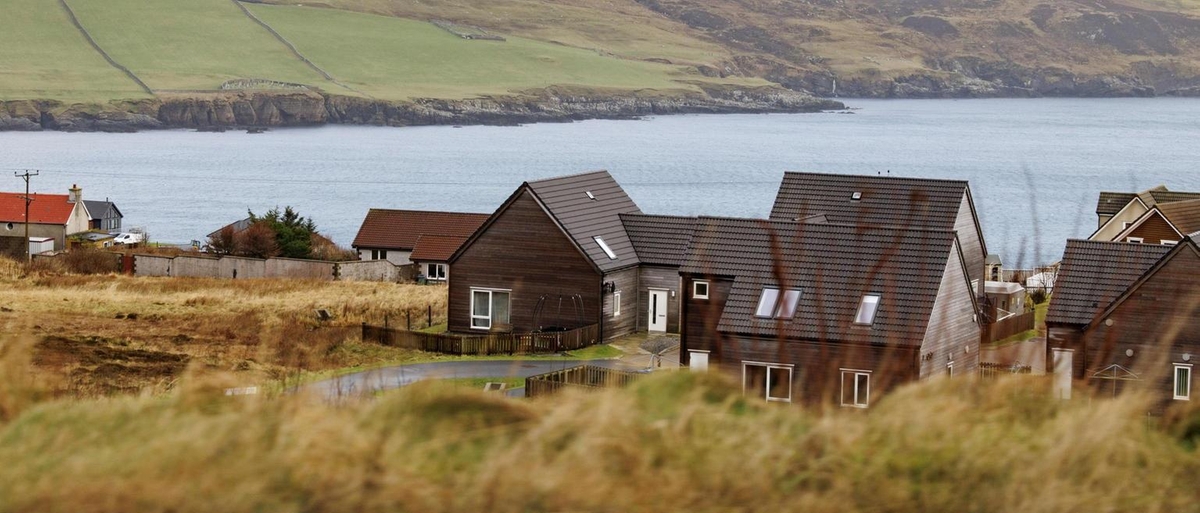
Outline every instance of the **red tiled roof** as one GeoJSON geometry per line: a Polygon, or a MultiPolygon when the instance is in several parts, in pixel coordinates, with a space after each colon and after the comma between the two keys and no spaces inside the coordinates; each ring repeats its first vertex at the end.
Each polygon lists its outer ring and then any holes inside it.
{"type": "Polygon", "coordinates": [[[459,237],[465,239],[471,235],[488,219],[489,214],[404,210],[371,209],[364,220],[352,245],[356,248],[373,248],[403,250],[415,249],[418,238],[425,234],[459,237]]]}
{"type": "MultiPolygon", "coordinates": [[[[31,224],[49,224],[66,225],[76,204],[68,202],[68,195],[45,194],[31,193],[34,200],[29,206],[29,213],[31,224]]],[[[23,193],[14,193],[0,192],[0,222],[10,222],[21,223],[25,222],[25,201],[23,193]]]]}
{"type": "Polygon", "coordinates": [[[454,253],[470,236],[454,236],[423,234],[418,239],[409,260],[420,262],[447,262],[454,253]]]}

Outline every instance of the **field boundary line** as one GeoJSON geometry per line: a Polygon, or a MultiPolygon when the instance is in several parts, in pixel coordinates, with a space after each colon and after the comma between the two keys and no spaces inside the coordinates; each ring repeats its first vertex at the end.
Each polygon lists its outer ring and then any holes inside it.
{"type": "Polygon", "coordinates": [[[298,49],[298,48],[262,19],[257,16],[238,0],[231,0],[247,17],[266,30],[277,40],[283,44],[290,50],[293,55],[299,59],[309,67],[320,74],[329,81],[348,90],[358,93],[373,99],[374,97],[347,85],[341,82],[305,56],[298,49]]]}
{"type": "Polygon", "coordinates": [[[114,60],[94,39],[78,19],[72,8],[67,4],[66,0],[58,0],[58,2],[67,14],[70,21],[85,38],[88,43],[113,67],[121,71],[125,74],[138,85],[148,94],[154,95],[154,91],[135,74],[131,70],[114,60]]]}

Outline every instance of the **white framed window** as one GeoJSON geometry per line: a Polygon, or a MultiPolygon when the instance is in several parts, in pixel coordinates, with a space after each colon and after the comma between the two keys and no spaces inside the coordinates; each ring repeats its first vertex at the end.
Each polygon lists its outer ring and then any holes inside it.
{"type": "Polygon", "coordinates": [[[947,375],[952,378],[954,375],[954,364],[953,360],[949,360],[947,364],[947,375]]]}
{"type": "Polygon", "coordinates": [[[446,280],[446,268],[445,264],[435,263],[428,263],[426,266],[426,279],[431,280],[442,281],[446,280]]]}
{"type": "Polygon", "coordinates": [[[372,260],[387,260],[387,250],[372,250],[372,260]]]}
{"type": "Polygon", "coordinates": [[[1165,240],[1165,239],[1160,241],[1161,244],[1167,246],[1175,246],[1177,245],[1179,241],[1175,240],[1165,240]]]}
{"type": "Polygon", "coordinates": [[[693,372],[707,372],[709,364],[709,351],[701,350],[689,350],[689,370],[693,372]]]}
{"type": "Polygon", "coordinates": [[[778,288],[767,287],[762,290],[756,310],[755,316],[762,318],[788,319],[792,318],[795,314],[801,294],[800,290],[789,289],[781,292],[778,288]]]}
{"type": "Polygon", "coordinates": [[[611,248],[610,248],[600,236],[596,236],[592,238],[602,250],[606,254],[609,259],[614,260],[618,258],[611,248]]]}
{"type": "Polygon", "coordinates": [[[1127,239],[1126,239],[1128,243],[1135,243],[1139,244],[1144,243],[1144,238],[1140,237],[1127,237],[1127,239]]]}
{"type": "Polygon", "coordinates": [[[505,325],[510,323],[511,299],[511,292],[507,290],[481,289],[471,288],[471,329],[489,330],[495,325],[505,325]]]}
{"type": "Polygon", "coordinates": [[[868,408],[870,399],[870,381],[871,371],[847,369],[841,369],[841,406],[845,407],[868,408]]]}
{"type": "Polygon", "coordinates": [[[693,293],[692,297],[695,299],[709,299],[709,282],[705,281],[694,281],[693,284],[693,293]]]}
{"type": "Polygon", "coordinates": [[[621,294],[620,290],[613,293],[613,316],[618,317],[621,313],[621,294]]]}
{"type": "Polygon", "coordinates": [[[1190,392],[1192,364],[1174,364],[1173,395],[1174,400],[1190,401],[1190,392]]]}
{"type": "Polygon", "coordinates": [[[743,362],[743,393],[747,395],[755,395],[763,398],[769,402],[792,402],[792,386],[793,366],[784,364],[777,364],[753,362],[743,362]]]}
{"type": "Polygon", "coordinates": [[[878,294],[868,294],[863,296],[858,310],[855,317],[855,324],[868,326],[874,324],[875,319],[882,296],[878,294]]]}

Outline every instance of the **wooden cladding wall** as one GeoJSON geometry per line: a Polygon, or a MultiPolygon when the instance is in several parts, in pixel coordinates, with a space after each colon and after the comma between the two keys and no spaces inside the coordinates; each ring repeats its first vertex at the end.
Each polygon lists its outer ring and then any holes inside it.
{"type": "Polygon", "coordinates": [[[532,197],[528,191],[522,191],[485,229],[474,242],[469,245],[452,265],[454,271],[449,277],[449,330],[457,332],[472,332],[471,325],[471,291],[473,287],[511,290],[511,327],[514,332],[536,331],[540,325],[573,328],[600,322],[600,274],[532,197]],[[576,316],[571,298],[577,294],[582,299],[582,311],[576,316]],[[535,310],[542,297],[546,298],[540,319],[535,319],[535,310]],[[557,308],[561,297],[563,308],[557,308]]]}
{"type": "Polygon", "coordinates": [[[638,314],[636,318],[636,331],[647,331],[649,324],[649,289],[666,290],[668,295],[668,312],[667,333],[680,333],[680,305],[686,293],[680,287],[681,281],[679,269],[674,267],[642,266],[639,273],[639,281],[636,300],[637,302],[638,314]]]}
{"type": "MultiPolygon", "coordinates": [[[[1117,365],[1138,375],[1142,384],[1166,400],[1171,400],[1173,363],[1187,365],[1200,362],[1200,257],[1189,248],[1182,248],[1139,288],[1107,317],[1096,322],[1094,327],[1084,332],[1080,339],[1083,351],[1076,350],[1076,379],[1087,379],[1094,385],[1102,387],[1108,383],[1094,378],[1095,374],[1117,365]],[[1190,355],[1188,360],[1183,359],[1184,354],[1190,355]]],[[[1192,386],[1193,394],[1200,394],[1200,388],[1192,386]]]]}
{"type": "Polygon", "coordinates": [[[603,296],[604,306],[603,314],[604,322],[603,337],[607,340],[633,333],[636,329],[638,313],[636,294],[638,287],[638,267],[630,267],[625,269],[609,273],[604,276],[603,281],[613,283],[615,288],[613,292],[604,292],[603,296]],[[616,292],[620,292],[621,304],[620,315],[614,315],[616,292]]]}
{"type": "Polygon", "coordinates": [[[985,278],[985,267],[986,255],[984,251],[984,242],[980,233],[976,218],[972,210],[968,197],[964,193],[954,227],[962,250],[968,276],[972,282],[978,279],[979,289],[975,291],[975,295],[982,295],[985,278]]]}
{"type": "Polygon", "coordinates": [[[1148,219],[1130,233],[1127,237],[1133,237],[1142,238],[1144,243],[1151,244],[1159,244],[1165,241],[1170,241],[1179,242],[1182,238],[1169,223],[1162,217],[1156,213],[1151,215],[1148,219]]]}
{"type": "Polygon", "coordinates": [[[967,282],[963,262],[957,253],[957,248],[952,246],[946,269],[942,274],[942,281],[921,346],[921,378],[949,373],[952,362],[954,375],[975,372],[979,362],[979,352],[982,335],[981,327],[977,321],[973,292],[967,282]]]}
{"type": "Polygon", "coordinates": [[[713,278],[691,275],[682,275],[681,288],[688,293],[679,300],[682,306],[681,319],[681,340],[680,363],[685,366],[689,364],[689,350],[702,350],[714,353],[713,357],[719,356],[720,342],[723,336],[717,329],[725,303],[732,287],[733,281],[726,278],[713,278]],[[707,281],[709,285],[709,295],[707,299],[697,299],[692,297],[691,291],[695,281],[707,281]]]}

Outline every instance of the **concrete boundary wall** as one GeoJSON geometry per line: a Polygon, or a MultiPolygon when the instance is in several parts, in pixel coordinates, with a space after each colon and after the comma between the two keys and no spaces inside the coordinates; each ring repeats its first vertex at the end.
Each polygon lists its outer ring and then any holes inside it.
{"type": "Polygon", "coordinates": [[[339,262],[283,258],[260,259],[228,256],[193,255],[189,254],[173,256],[134,254],[133,272],[134,276],[160,276],[221,278],[232,279],[283,278],[327,280],[394,282],[406,281],[405,266],[397,266],[387,261],[359,261],[339,262]]]}

